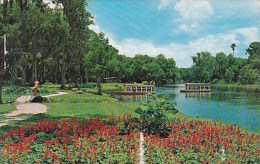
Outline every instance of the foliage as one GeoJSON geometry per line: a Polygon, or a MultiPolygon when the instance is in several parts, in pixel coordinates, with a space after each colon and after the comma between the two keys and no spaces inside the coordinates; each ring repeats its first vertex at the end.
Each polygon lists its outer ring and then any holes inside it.
{"type": "Polygon", "coordinates": [[[212,66],[214,62],[214,58],[212,56],[209,52],[200,52],[202,53],[197,53],[197,56],[193,56],[192,59],[194,64],[193,65],[191,69],[191,75],[190,73],[191,78],[195,80],[194,82],[210,82],[211,78],[213,74],[213,71],[212,66]]]}
{"type": "Polygon", "coordinates": [[[234,55],[235,47],[237,47],[235,43],[232,43],[231,46],[230,46],[233,52],[233,57],[234,55]]]}
{"type": "Polygon", "coordinates": [[[167,136],[168,132],[168,118],[167,113],[170,112],[174,114],[178,112],[175,108],[175,104],[171,102],[165,101],[167,100],[163,97],[161,98],[151,95],[148,101],[144,103],[141,107],[138,107],[135,111],[136,113],[140,115],[141,122],[142,126],[142,131],[147,132],[153,134],[159,134],[162,136],[167,136]]]}
{"type": "Polygon", "coordinates": [[[147,81],[142,81],[143,86],[144,85],[146,85],[151,84],[147,81]]]}
{"type": "Polygon", "coordinates": [[[249,59],[251,60],[252,59],[259,59],[260,57],[260,42],[252,42],[246,50],[246,51],[249,55],[249,59]]]}
{"type": "Polygon", "coordinates": [[[241,71],[239,79],[239,82],[242,84],[254,84],[255,81],[260,77],[259,74],[258,70],[256,69],[250,69],[249,66],[245,66],[247,67],[244,67],[241,71]]]}
{"type": "Polygon", "coordinates": [[[92,41],[90,46],[89,44],[89,50],[85,57],[88,62],[86,64],[85,62],[86,70],[86,71],[91,72],[95,75],[97,83],[98,93],[100,95],[102,95],[102,89],[101,82],[108,70],[108,62],[112,54],[111,52],[114,51],[111,49],[110,51],[110,47],[108,41],[108,40],[103,33],[95,34],[97,33],[92,32],[90,38],[92,41]]]}
{"type": "MultiPolygon", "coordinates": [[[[249,59],[238,58],[231,54],[227,56],[224,52],[217,53],[215,57],[214,56],[208,52],[197,53],[197,56],[192,56],[193,62],[193,67],[185,69],[180,69],[180,75],[183,82],[208,82],[216,84],[219,83],[223,84],[225,83],[229,84],[231,83],[252,84],[256,83],[259,76],[260,67],[260,62],[259,58],[248,57],[249,59]]],[[[251,43],[250,47],[252,47],[247,50],[252,54],[253,53],[257,54],[256,50],[257,44],[251,43]]],[[[232,49],[235,48],[233,44],[232,49]]]]}

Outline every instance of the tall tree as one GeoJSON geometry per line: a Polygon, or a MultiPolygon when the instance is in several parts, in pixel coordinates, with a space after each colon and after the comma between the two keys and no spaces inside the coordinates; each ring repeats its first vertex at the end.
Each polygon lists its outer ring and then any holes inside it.
{"type": "Polygon", "coordinates": [[[53,0],[54,3],[58,4],[62,4],[63,8],[63,12],[65,20],[68,22],[69,28],[69,34],[68,39],[64,46],[64,51],[62,59],[63,60],[61,70],[62,68],[61,83],[61,88],[64,88],[65,82],[65,78],[67,70],[69,70],[68,74],[69,73],[72,74],[79,71],[82,76],[82,66],[83,64],[81,62],[84,55],[85,48],[87,37],[89,36],[88,31],[88,25],[92,24],[91,14],[90,13],[86,11],[86,7],[87,3],[86,0],[53,0]]]}
{"type": "Polygon", "coordinates": [[[95,76],[97,85],[98,92],[97,93],[98,95],[102,95],[102,84],[101,86],[102,80],[107,73],[108,69],[108,63],[110,58],[109,49],[110,45],[108,40],[102,32],[98,34],[94,32],[92,32],[90,37],[91,43],[90,47],[89,45],[89,50],[85,57],[85,59],[87,62],[85,64],[87,71],[93,72],[95,76]]]}
{"type": "Polygon", "coordinates": [[[214,67],[214,74],[216,79],[223,79],[226,72],[226,70],[228,66],[228,61],[226,56],[222,51],[221,53],[217,53],[215,58],[214,67]]]}
{"type": "Polygon", "coordinates": [[[208,52],[201,52],[196,54],[198,55],[192,57],[193,62],[193,66],[191,68],[191,77],[193,82],[210,82],[212,79],[213,75],[213,71],[212,67],[214,64],[214,57],[208,52]]]}
{"type": "Polygon", "coordinates": [[[260,57],[260,42],[252,42],[246,50],[246,51],[249,55],[249,60],[257,58],[259,59],[260,57]]]}
{"type": "Polygon", "coordinates": [[[235,47],[237,47],[235,43],[232,43],[231,46],[230,46],[233,52],[233,57],[234,55],[235,47]]]}

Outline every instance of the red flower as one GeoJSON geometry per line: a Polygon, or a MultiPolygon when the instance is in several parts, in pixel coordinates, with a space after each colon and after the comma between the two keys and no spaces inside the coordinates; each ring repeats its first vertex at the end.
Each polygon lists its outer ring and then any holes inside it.
{"type": "Polygon", "coordinates": [[[52,153],[52,158],[54,159],[58,159],[58,155],[56,153],[52,153]]]}
{"type": "Polygon", "coordinates": [[[49,154],[49,150],[47,149],[48,150],[44,153],[44,157],[45,159],[48,158],[49,154]]]}
{"type": "Polygon", "coordinates": [[[50,146],[52,143],[52,141],[50,140],[45,140],[44,143],[46,146],[50,146]]]}

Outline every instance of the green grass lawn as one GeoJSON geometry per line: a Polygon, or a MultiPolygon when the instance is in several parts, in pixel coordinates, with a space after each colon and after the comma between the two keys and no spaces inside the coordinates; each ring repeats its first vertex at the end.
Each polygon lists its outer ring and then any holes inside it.
{"type": "Polygon", "coordinates": [[[14,105],[10,104],[3,104],[1,105],[0,106],[0,114],[8,113],[9,112],[16,109],[16,107],[14,105]]]}

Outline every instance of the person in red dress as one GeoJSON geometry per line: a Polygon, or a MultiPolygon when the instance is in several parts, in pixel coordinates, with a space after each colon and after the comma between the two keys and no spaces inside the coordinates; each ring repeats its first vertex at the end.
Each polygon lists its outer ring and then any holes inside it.
{"type": "Polygon", "coordinates": [[[36,79],[34,83],[33,92],[33,96],[37,96],[38,92],[38,85],[39,83],[37,79],[36,79]]]}

